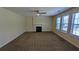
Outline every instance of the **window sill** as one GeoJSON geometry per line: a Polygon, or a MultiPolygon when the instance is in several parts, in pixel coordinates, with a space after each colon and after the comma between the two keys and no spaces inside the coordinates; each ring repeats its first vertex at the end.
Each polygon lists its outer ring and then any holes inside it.
{"type": "Polygon", "coordinates": [[[75,35],[71,33],[69,35],[78,40],[79,40],[79,36],[75,35]]]}
{"type": "Polygon", "coordinates": [[[71,33],[67,33],[66,31],[57,31],[63,33],[70,36],[75,39],[79,40],[79,36],[75,35],[71,33]]]}
{"type": "Polygon", "coordinates": [[[66,33],[59,31],[58,32],[54,32],[61,37],[69,42],[75,46],[79,48],[79,37],[78,35],[78,39],[75,35],[66,33]]]}

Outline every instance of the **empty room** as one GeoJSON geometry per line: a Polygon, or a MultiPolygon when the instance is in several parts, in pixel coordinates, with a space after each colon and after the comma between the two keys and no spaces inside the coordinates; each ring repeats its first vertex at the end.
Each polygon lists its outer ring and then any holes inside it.
{"type": "Polygon", "coordinates": [[[0,7],[0,51],[79,51],[79,8],[77,7],[0,7]]]}

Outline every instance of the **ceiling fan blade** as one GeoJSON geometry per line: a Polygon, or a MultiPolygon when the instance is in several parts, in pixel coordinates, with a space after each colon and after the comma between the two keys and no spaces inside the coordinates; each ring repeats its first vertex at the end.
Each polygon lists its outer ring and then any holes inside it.
{"type": "Polygon", "coordinates": [[[39,10],[35,10],[32,12],[36,12],[39,13],[39,10]]]}
{"type": "Polygon", "coordinates": [[[45,11],[33,10],[28,10],[24,12],[27,12],[34,13],[42,15],[42,14],[46,14],[46,12],[45,11]]]}
{"type": "Polygon", "coordinates": [[[41,12],[38,14],[46,14],[46,12],[41,12]]]}

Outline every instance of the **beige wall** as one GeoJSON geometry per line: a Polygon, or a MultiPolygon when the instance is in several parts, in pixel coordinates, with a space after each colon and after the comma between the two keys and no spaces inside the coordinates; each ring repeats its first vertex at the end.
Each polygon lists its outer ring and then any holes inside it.
{"type": "Polygon", "coordinates": [[[21,16],[18,15],[6,9],[2,8],[0,8],[0,47],[4,46],[6,44],[14,39],[20,35],[27,30],[25,28],[26,25],[25,20],[26,20],[25,17],[21,16]]]}
{"type": "Polygon", "coordinates": [[[28,32],[31,31],[36,31],[36,28],[34,27],[38,26],[42,26],[42,30],[45,31],[52,31],[52,17],[40,16],[32,16],[34,17],[29,16],[27,17],[25,18],[27,18],[26,21],[26,29],[28,32]]]}
{"type": "MultiPolygon", "coordinates": [[[[77,38],[74,36],[69,35],[71,34],[64,33],[60,31],[58,32],[54,31],[54,29],[53,27],[53,32],[55,32],[55,33],[63,38],[68,41],[75,46],[79,48],[79,39],[75,39],[77,38]]],[[[59,17],[66,15],[69,15],[67,14],[72,15],[74,13],[79,12],[79,8],[73,8],[69,10],[60,14],[54,17],[60,16],[59,17]]],[[[52,20],[55,21],[57,19],[52,20]]],[[[71,19],[72,18],[68,19],[71,20],[71,19]]],[[[55,26],[55,24],[52,25],[55,26]]]]}
{"type": "Polygon", "coordinates": [[[33,27],[32,20],[32,16],[27,16],[26,19],[26,27],[25,27],[27,32],[33,31],[32,25],[33,27]]]}

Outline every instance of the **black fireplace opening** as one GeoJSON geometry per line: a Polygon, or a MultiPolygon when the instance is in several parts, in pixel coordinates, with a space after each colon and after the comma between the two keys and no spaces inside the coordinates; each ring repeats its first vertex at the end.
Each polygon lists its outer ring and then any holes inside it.
{"type": "Polygon", "coordinates": [[[42,27],[41,26],[37,26],[36,28],[36,32],[42,32],[42,27]]]}

